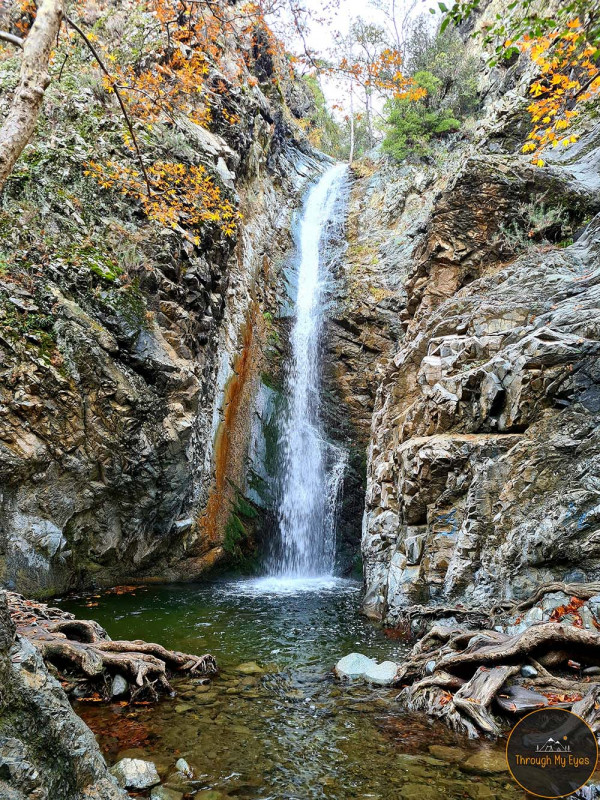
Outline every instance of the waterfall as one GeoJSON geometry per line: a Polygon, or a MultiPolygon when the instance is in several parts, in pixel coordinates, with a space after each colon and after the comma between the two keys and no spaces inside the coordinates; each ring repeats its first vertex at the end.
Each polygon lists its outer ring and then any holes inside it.
{"type": "Polygon", "coordinates": [[[310,577],[331,575],[334,569],[336,512],[347,456],[345,451],[325,440],[320,419],[321,391],[321,345],[325,308],[325,288],[330,275],[329,270],[332,257],[331,229],[340,214],[339,201],[347,170],[346,165],[338,165],[329,169],[308,193],[301,218],[298,239],[299,265],[294,321],[291,336],[291,357],[287,374],[287,414],[282,424],[281,441],[283,458],[278,513],[280,547],[270,566],[272,574],[285,577],[310,577]]]}

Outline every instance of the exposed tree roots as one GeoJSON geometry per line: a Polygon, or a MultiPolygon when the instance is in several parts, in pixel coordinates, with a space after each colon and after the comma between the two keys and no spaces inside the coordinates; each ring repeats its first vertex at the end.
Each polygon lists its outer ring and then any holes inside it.
{"type": "Polygon", "coordinates": [[[129,641],[112,641],[104,629],[95,621],[75,619],[73,615],[45,604],[26,600],[20,595],[7,592],[9,607],[19,635],[27,637],[40,652],[46,663],[52,666],[71,688],[77,686],[81,693],[83,683],[90,692],[105,687],[105,692],[110,693],[109,684],[114,676],[121,675],[130,687],[119,694],[130,694],[130,700],[146,695],[156,699],[159,693],[172,691],[169,681],[170,675],[208,675],[217,671],[216,662],[212,655],[197,656],[169,650],[160,645],[139,640],[129,641]]]}
{"type": "MultiPolygon", "coordinates": [[[[600,634],[594,629],[588,630],[560,621],[540,622],[513,636],[483,627],[470,630],[458,625],[451,627],[437,624],[416,644],[407,660],[399,668],[396,679],[404,687],[398,698],[411,710],[422,711],[442,719],[452,728],[474,737],[483,734],[495,736],[501,732],[503,718],[513,724],[519,715],[549,705],[573,709],[595,728],[600,727],[600,675],[584,674],[584,669],[600,666],[600,634]]],[[[543,586],[531,598],[511,608],[518,611],[531,607],[547,593],[560,591],[579,599],[587,599],[600,593],[600,584],[554,584],[543,586]]]]}

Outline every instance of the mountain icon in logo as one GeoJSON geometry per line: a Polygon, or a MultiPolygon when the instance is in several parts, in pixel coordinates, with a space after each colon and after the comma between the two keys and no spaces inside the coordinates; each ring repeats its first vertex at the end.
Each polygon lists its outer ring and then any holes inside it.
{"type": "Polygon", "coordinates": [[[567,737],[565,736],[563,741],[558,741],[551,737],[550,736],[544,744],[536,746],[536,752],[545,753],[564,753],[571,752],[571,748],[567,741],[567,737]]]}

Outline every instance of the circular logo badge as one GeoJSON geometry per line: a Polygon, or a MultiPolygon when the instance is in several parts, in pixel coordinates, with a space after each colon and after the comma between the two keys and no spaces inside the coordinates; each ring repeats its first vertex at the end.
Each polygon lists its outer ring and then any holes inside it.
{"type": "Polygon", "coordinates": [[[567,710],[558,708],[542,708],[523,717],[512,730],[507,741],[506,754],[509,769],[514,780],[530,794],[544,798],[560,798],[573,794],[587,782],[595,771],[598,755],[598,745],[593,731],[581,718],[567,710]]]}

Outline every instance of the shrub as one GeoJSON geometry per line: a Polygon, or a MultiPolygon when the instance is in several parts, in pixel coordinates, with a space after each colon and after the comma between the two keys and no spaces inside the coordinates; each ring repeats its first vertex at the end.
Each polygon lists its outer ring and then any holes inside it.
{"type": "Polygon", "coordinates": [[[383,142],[383,150],[397,160],[402,160],[412,153],[422,157],[430,152],[429,144],[431,140],[456,131],[460,128],[461,122],[455,118],[451,109],[445,108],[428,108],[430,92],[434,92],[440,82],[438,78],[426,71],[421,71],[414,76],[414,81],[428,91],[428,97],[418,101],[403,100],[393,101],[390,105],[386,122],[388,131],[383,142]]]}

